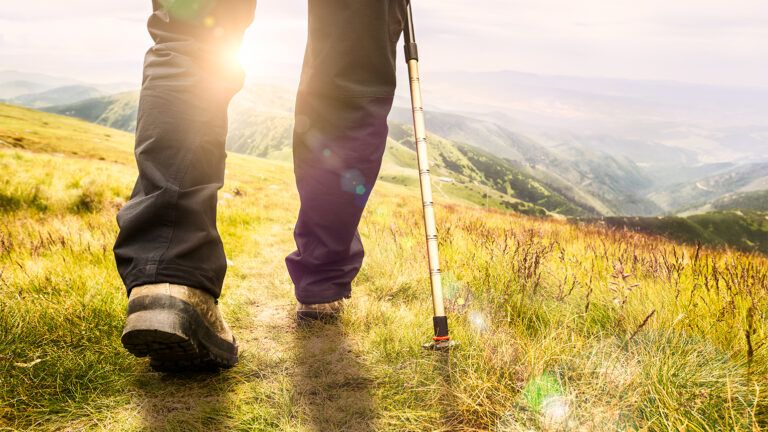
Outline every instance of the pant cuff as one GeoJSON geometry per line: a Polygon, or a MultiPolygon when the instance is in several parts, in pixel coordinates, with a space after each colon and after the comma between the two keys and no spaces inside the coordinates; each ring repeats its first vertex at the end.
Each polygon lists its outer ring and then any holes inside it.
{"type": "Polygon", "coordinates": [[[325,289],[321,290],[303,289],[295,288],[295,294],[298,301],[303,304],[318,304],[329,303],[346,298],[351,298],[351,286],[346,287],[325,289]]]}
{"type": "Polygon", "coordinates": [[[123,276],[128,296],[134,287],[151,284],[164,283],[168,283],[186,286],[204,291],[211,295],[217,300],[220,295],[223,282],[218,279],[214,274],[205,272],[198,268],[193,268],[170,264],[165,264],[159,263],[155,271],[151,271],[146,267],[137,269],[123,276]]]}

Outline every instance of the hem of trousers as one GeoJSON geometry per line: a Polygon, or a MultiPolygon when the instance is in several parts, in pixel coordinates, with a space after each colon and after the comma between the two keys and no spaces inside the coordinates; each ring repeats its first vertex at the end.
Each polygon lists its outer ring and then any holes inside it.
{"type": "Polygon", "coordinates": [[[211,295],[217,300],[220,295],[223,282],[217,283],[217,277],[212,273],[206,272],[199,268],[195,268],[173,264],[157,264],[155,272],[147,272],[146,269],[152,266],[147,266],[131,270],[130,272],[123,277],[128,296],[134,287],[151,284],[168,283],[186,286],[204,291],[211,295]]]}
{"type": "Polygon", "coordinates": [[[341,289],[325,290],[322,292],[305,292],[308,290],[302,290],[296,289],[295,294],[297,301],[303,304],[321,304],[334,302],[346,298],[351,298],[351,285],[341,289]]]}

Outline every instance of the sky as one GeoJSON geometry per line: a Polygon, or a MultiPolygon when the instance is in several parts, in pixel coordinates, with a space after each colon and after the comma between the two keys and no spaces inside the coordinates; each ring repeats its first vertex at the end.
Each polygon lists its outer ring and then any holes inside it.
{"type": "MultiPolygon", "coordinates": [[[[768,4],[763,0],[414,0],[414,12],[423,72],[450,70],[486,71],[509,70],[542,74],[641,79],[657,79],[709,84],[768,87],[768,4]]],[[[89,82],[140,82],[143,54],[152,43],[144,27],[151,10],[151,0],[0,0],[0,70],[11,69],[77,78],[89,82]]],[[[306,0],[259,0],[255,21],[246,34],[240,57],[251,80],[294,82],[298,76],[306,38],[306,0]]]]}

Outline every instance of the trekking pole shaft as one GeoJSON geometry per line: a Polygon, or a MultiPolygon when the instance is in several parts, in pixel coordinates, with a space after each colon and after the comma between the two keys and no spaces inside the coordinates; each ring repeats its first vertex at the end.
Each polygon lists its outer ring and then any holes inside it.
{"type": "Polygon", "coordinates": [[[408,65],[415,140],[424,219],[433,303],[435,338],[448,339],[448,334],[447,320],[445,314],[438,251],[438,242],[430,176],[425,122],[420,82],[418,52],[414,35],[410,1],[407,1],[406,20],[404,31],[406,61],[408,65]]]}
{"type": "Polygon", "coordinates": [[[429,167],[426,133],[419,78],[418,60],[411,60],[408,62],[413,110],[414,131],[422,201],[430,272],[435,316],[443,316],[444,312],[438,252],[438,244],[429,167]]]}

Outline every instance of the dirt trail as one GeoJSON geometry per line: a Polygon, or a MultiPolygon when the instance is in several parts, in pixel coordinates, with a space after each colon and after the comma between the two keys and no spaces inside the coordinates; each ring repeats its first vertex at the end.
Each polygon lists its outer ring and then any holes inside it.
{"type": "Polygon", "coordinates": [[[323,431],[344,430],[371,430],[375,413],[371,390],[371,380],[364,372],[363,364],[355,353],[354,343],[339,324],[317,324],[298,326],[293,319],[295,306],[292,288],[282,258],[292,246],[290,235],[285,233],[285,225],[262,225],[242,249],[247,252],[233,257],[221,304],[226,317],[232,326],[239,343],[241,356],[239,364],[231,370],[220,373],[191,376],[166,376],[147,371],[136,378],[134,387],[130,389],[132,402],[121,416],[145,430],[295,430],[323,431]]]}

